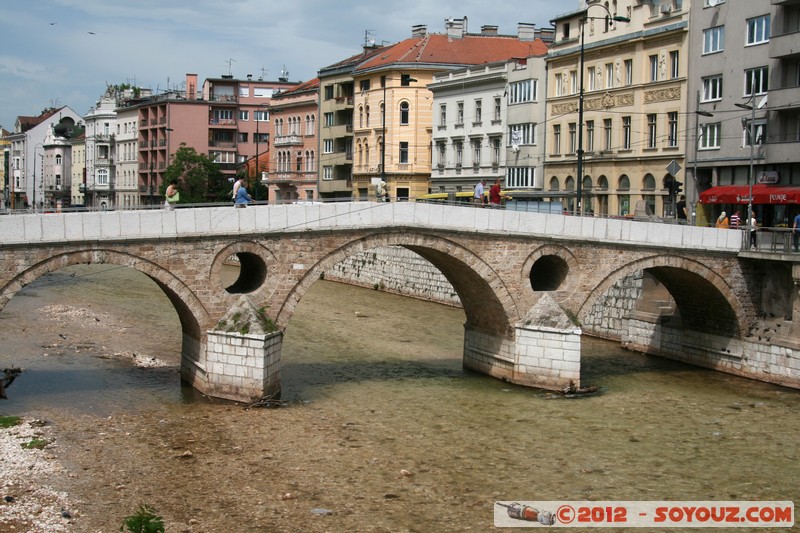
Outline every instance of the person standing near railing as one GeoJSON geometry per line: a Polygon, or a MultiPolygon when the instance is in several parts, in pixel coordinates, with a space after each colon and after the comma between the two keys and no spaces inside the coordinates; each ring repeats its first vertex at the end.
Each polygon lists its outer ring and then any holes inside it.
{"type": "Polygon", "coordinates": [[[731,216],[729,220],[729,227],[732,229],[739,229],[741,221],[740,215],[740,211],[736,210],[731,216]]]}
{"type": "Polygon", "coordinates": [[[796,252],[800,251],[800,212],[795,217],[793,222],[792,229],[792,239],[794,251],[796,252]]]}
{"type": "Polygon", "coordinates": [[[751,212],[749,221],[748,225],[750,234],[749,236],[750,240],[750,247],[753,249],[757,249],[757,220],[755,214],[751,212]]]}

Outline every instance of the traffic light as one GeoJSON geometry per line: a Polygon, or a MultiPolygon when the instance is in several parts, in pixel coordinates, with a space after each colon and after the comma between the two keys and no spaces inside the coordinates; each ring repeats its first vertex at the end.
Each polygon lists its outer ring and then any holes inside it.
{"type": "Polygon", "coordinates": [[[682,190],[682,182],[676,181],[678,180],[673,179],[672,184],[672,195],[677,198],[681,192],[682,190]]]}
{"type": "Polygon", "coordinates": [[[667,190],[669,197],[672,197],[674,194],[674,187],[675,181],[673,177],[669,176],[668,175],[665,179],[664,184],[666,190],[667,190]]]}

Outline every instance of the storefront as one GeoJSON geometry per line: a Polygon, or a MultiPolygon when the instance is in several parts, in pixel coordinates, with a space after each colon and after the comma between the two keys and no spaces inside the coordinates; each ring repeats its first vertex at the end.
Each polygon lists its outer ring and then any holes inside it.
{"type": "Polygon", "coordinates": [[[785,227],[791,224],[793,218],[800,210],[800,186],[753,184],[752,189],[752,202],[750,202],[750,186],[742,185],[716,186],[701,193],[696,209],[697,225],[712,225],[721,211],[725,211],[729,216],[738,209],[744,221],[748,204],[752,203],[759,225],[763,227],[785,227]]]}

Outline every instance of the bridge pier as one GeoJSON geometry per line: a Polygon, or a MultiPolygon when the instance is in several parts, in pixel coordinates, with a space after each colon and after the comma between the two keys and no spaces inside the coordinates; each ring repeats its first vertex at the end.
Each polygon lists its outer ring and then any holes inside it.
{"type": "Polygon", "coordinates": [[[182,379],[208,396],[248,403],[258,398],[269,395],[280,396],[280,369],[282,333],[276,332],[265,334],[243,334],[219,331],[208,331],[204,363],[182,364],[182,379]]]}
{"type": "Polygon", "coordinates": [[[561,390],[572,382],[580,388],[581,340],[581,329],[572,321],[558,304],[545,294],[531,310],[523,323],[514,326],[514,340],[465,327],[464,342],[464,367],[513,383],[552,390],[561,390]]]}

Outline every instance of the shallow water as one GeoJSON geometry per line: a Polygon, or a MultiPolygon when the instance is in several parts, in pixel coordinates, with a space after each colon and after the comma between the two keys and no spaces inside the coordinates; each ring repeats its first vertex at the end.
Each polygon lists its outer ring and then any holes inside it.
{"type": "MultiPolygon", "coordinates": [[[[515,386],[461,368],[464,314],[460,309],[408,299],[376,291],[321,281],[316,283],[301,302],[285,334],[282,356],[283,397],[296,409],[313,411],[320,420],[342,419],[349,432],[347,447],[368,449],[392,473],[408,468],[416,473],[413,494],[429,506],[415,502],[414,516],[392,518],[400,530],[414,531],[415,522],[444,526],[443,510],[449,505],[470,507],[498,500],[738,500],[796,500],[797,496],[800,392],[622,350],[612,342],[583,338],[582,383],[600,386],[600,395],[565,400],[547,392],[515,386]]],[[[180,386],[177,365],[180,339],[177,315],[153,283],[134,272],[119,268],[76,267],[42,279],[16,296],[0,314],[0,367],[21,366],[27,370],[8,391],[10,399],[0,402],[0,414],[27,414],[52,418],[64,413],[118,414],[155,411],[200,424],[221,405],[180,386]],[[41,310],[53,305],[68,305],[91,310],[85,329],[59,330],[58,319],[42,317],[41,310]],[[98,357],[123,350],[156,356],[172,365],[161,368],[133,368],[128,362],[98,357]],[[71,345],[69,338],[90,335],[71,345]],[[97,315],[108,328],[98,328],[97,315]]],[[[391,492],[394,481],[376,474],[363,482],[362,491],[391,492]]],[[[480,512],[491,524],[491,508],[480,512]]]]}

